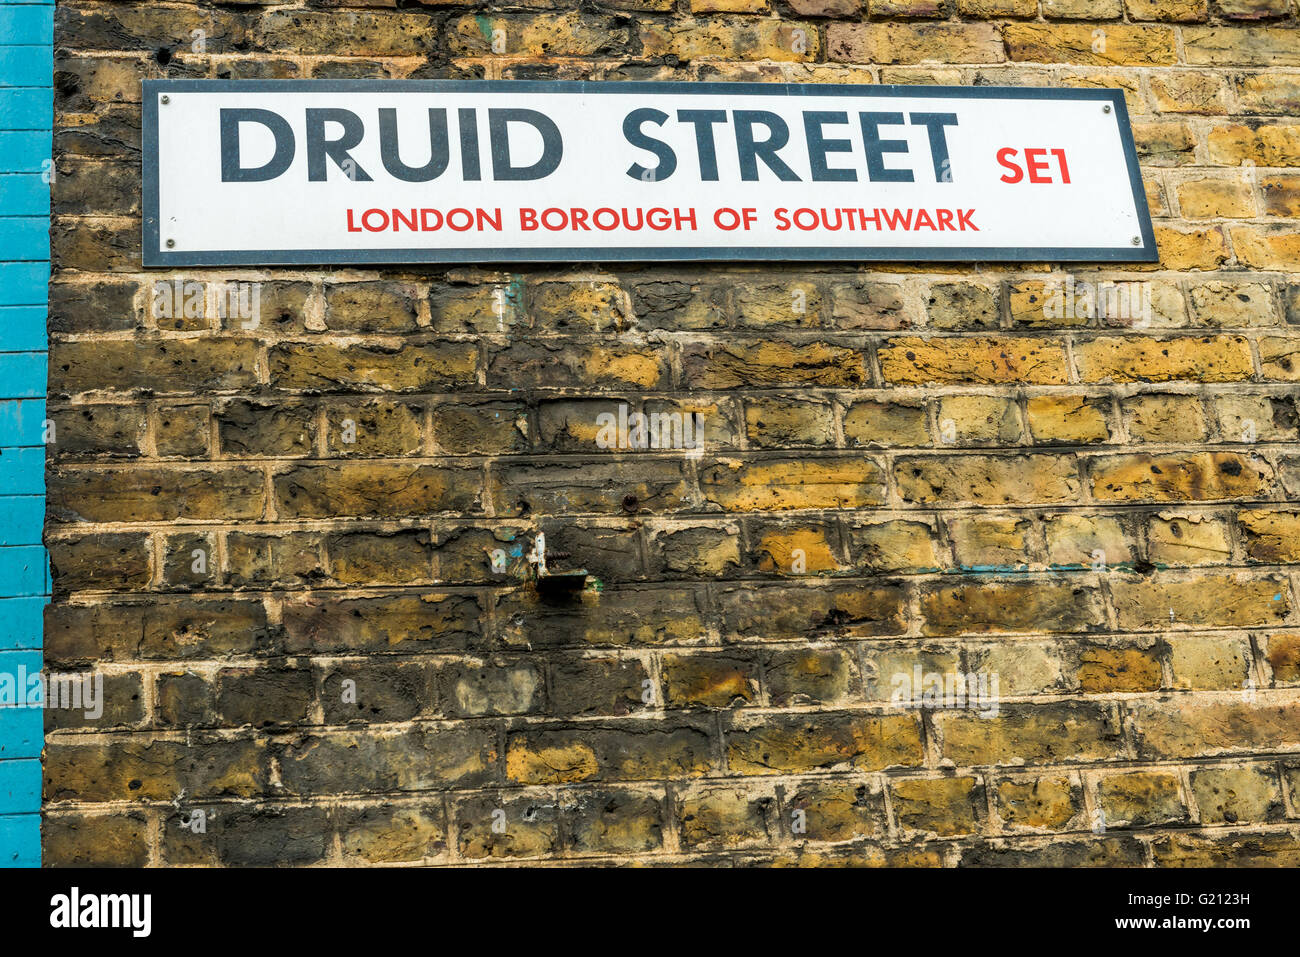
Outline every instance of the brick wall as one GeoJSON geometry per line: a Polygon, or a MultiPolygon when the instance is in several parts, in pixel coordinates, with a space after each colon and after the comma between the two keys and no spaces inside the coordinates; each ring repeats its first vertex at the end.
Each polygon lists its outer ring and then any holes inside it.
{"type": "Polygon", "coordinates": [[[869,0],[613,0],[568,7],[343,2],[314,5],[66,3],[57,8],[53,256],[47,542],[55,572],[45,640],[47,668],[103,673],[108,700],[102,719],[50,711],[45,758],[44,854],[48,863],[190,864],[569,861],[934,865],[1300,863],[1300,424],[1300,124],[1300,35],[1292,0],[869,0]],[[146,272],[140,268],[140,79],[157,76],[579,78],[1122,87],[1128,99],[1162,261],[1133,267],[844,265],[246,270],[146,272]],[[151,289],[156,279],[259,282],[263,322],[252,331],[216,313],[155,317],[151,289]],[[629,411],[701,411],[704,450],[613,452],[598,446],[598,415],[629,411]],[[1044,307],[1066,280],[1143,282],[1150,315],[1067,315],[1044,307]],[[900,707],[892,693],[913,674],[997,678],[994,707],[900,707]],[[527,557],[540,531],[552,570],[586,569],[582,591],[536,585],[527,557]]]}

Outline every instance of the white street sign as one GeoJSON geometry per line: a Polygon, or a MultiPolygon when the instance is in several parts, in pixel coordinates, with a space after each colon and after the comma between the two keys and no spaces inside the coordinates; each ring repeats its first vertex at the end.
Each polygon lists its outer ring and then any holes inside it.
{"type": "Polygon", "coordinates": [[[144,82],[144,263],[152,266],[185,265],[677,260],[874,260],[1155,261],[1157,254],[1122,93],[1118,90],[729,84],[464,81],[232,81],[152,80],[144,82]]]}

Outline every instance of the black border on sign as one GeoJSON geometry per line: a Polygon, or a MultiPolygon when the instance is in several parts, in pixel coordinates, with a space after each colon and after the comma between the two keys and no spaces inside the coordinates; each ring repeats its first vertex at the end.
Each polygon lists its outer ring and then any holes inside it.
{"type": "Polygon", "coordinates": [[[146,79],[143,84],[143,266],[307,265],[592,262],[733,261],[850,261],[873,262],[943,261],[1156,262],[1158,253],[1123,92],[1117,89],[984,87],[698,82],[440,80],[192,80],[146,79]],[[1120,135],[1141,230],[1141,245],[1128,247],[970,247],[950,248],[895,246],[857,247],[579,247],[475,249],[372,249],[164,251],[160,241],[158,151],[158,97],[167,92],[230,91],[248,92],[495,92],[735,94],[781,96],[845,96],[876,97],[1088,100],[1111,104],[1120,135]]]}

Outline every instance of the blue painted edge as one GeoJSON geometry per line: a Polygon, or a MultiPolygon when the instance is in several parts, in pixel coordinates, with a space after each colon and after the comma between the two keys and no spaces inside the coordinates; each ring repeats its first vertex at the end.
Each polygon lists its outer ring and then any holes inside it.
{"type": "MultiPolygon", "coordinates": [[[[48,302],[49,262],[0,261],[0,306],[29,305],[46,306],[48,302]]],[[[6,350],[4,334],[0,329],[0,351],[6,350]]],[[[0,248],[0,257],[8,257],[9,251],[0,248]]]]}
{"type": "MultiPolygon", "coordinates": [[[[31,674],[42,668],[43,613],[50,591],[48,559],[41,542],[45,507],[43,427],[47,373],[50,191],[46,175],[52,166],[53,76],[52,40],[54,11],[52,3],[0,1],[0,683],[18,667],[31,674]]],[[[44,713],[40,708],[0,708],[0,867],[40,867],[42,761],[44,713]]]]}
{"type": "Polygon", "coordinates": [[[16,815],[0,815],[0,867],[19,868],[38,868],[41,863],[40,830],[40,814],[35,813],[16,815]]]}
{"type": "Polygon", "coordinates": [[[46,595],[33,597],[22,597],[0,598],[0,652],[15,650],[30,650],[39,649],[43,623],[44,608],[47,602],[46,595]]]}
{"type": "Polygon", "coordinates": [[[5,349],[20,352],[47,352],[47,308],[43,305],[0,306],[0,329],[4,330],[2,344],[5,349]]]}

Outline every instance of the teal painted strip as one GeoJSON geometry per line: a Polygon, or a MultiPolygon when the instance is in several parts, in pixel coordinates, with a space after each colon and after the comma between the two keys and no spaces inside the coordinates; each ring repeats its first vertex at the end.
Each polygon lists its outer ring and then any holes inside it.
{"type": "MultiPolygon", "coordinates": [[[[38,262],[0,262],[0,306],[19,305],[36,305],[45,306],[48,300],[49,264],[38,262]]],[[[0,347],[4,346],[4,340],[0,337],[0,347]]]]}
{"type": "Polygon", "coordinates": [[[51,153],[51,134],[44,131],[0,131],[0,172],[33,172],[38,173],[49,169],[51,153]]]}
{"type": "MultiPolygon", "coordinates": [[[[45,401],[40,399],[0,401],[0,447],[41,446],[44,442],[45,401]]],[[[0,488],[0,494],[4,494],[4,490],[0,488]]],[[[0,522],[4,515],[0,512],[0,522]]]]}
{"type": "MultiPolygon", "coordinates": [[[[24,672],[29,675],[35,675],[42,666],[42,658],[40,653],[34,650],[0,651],[0,675],[14,675],[24,672]]],[[[0,708],[0,715],[7,709],[0,708]]],[[[23,709],[9,709],[13,710],[25,710],[23,709]]]]}
{"type": "Polygon", "coordinates": [[[47,309],[43,306],[0,306],[0,349],[18,352],[42,352],[47,350],[47,309]]]}
{"type": "MultiPolygon", "coordinates": [[[[43,709],[39,707],[0,707],[0,759],[39,758],[43,741],[43,709]]],[[[39,693],[29,696],[30,680],[40,673],[43,664],[41,653],[36,650],[0,652],[0,682],[7,676],[10,683],[23,684],[15,693],[24,700],[41,701],[39,693]]]]}
{"type": "MultiPolygon", "coordinates": [[[[0,708],[0,759],[40,758],[43,742],[43,708],[0,708]]],[[[36,653],[38,663],[36,668],[28,668],[28,674],[34,674],[39,668],[39,653],[36,653]]]]}
{"type": "Polygon", "coordinates": [[[47,46],[0,46],[0,87],[51,87],[53,73],[52,50],[47,46]]]}
{"type": "Polygon", "coordinates": [[[16,597],[29,596],[40,596],[48,593],[48,562],[43,548],[39,546],[0,547],[0,582],[8,596],[16,597]]]}
{"type": "Polygon", "coordinates": [[[26,216],[17,216],[13,218],[0,218],[0,248],[9,259],[44,262],[48,260],[50,249],[47,213],[42,215],[26,216]]]}
{"type": "Polygon", "coordinates": [[[0,547],[15,546],[40,546],[42,542],[42,534],[45,509],[44,495],[0,495],[0,547]]]}
{"type": "Polygon", "coordinates": [[[53,27],[53,11],[50,7],[30,5],[0,6],[0,37],[6,38],[7,42],[14,44],[47,44],[51,42],[53,27]]]}
{"type": "Polygon", "coordinates": [[[40,866],[40,814],[35,814],[0,816],[0,867],[11,867],[36,868],[40,866]]]}
{"type": "MultiPolygon", "coordinates": [[[[0,495],[39,495],[44,493],[44,446],[32,447],[20,447],[0,448],[0,495]]],[[[3,577],[0,577],[0,591],[3,591],[3,577]]]]}
{"type": "MultiPolygon", "coordinates": [[[[11,173],[0,175],[0,216],[48,216],[50,205],[50,185],[40,173],[11,173]]],[[[0,251],[8,258],[12,258],[4,248],[0,246],[0,251]]]]}
{"type": "Polygon", "coordinates": [[[40,790],[41,772],[39,760],[24,759],[0,761],[0,814],[17,814],[40,811],[40,790]]]}
{"type": "MultiPolygon", "coordinates": [[[[36,676],[42,665],[43,610],[51,589],[48,557],[41,543],[45,507],[43,425],[45,414],[50,190],[47,175],[52,168],[53,72],[52,42],[54,11],[51,3],[0,1],[0,700],[3,704],[4,676],[20,666],[36,676]]],[[[41,864],[40,821],[44,713],[38,708],[0,707],[0,867],[37,867],[41,864]]]]}
{"type": "Polygon", "coordinates": [[[52,89],[0,89],[0,128],[8,130],[48,130],[52,129],[53,107],[52,89]]]}
{"type": "Polygon", "coordinates": [[[35,352],[23,353],[0,353],[0,399],[38,398],[45,396],[47,376],[46,367],[47,360],[45,353],[35,352]]]}
{"type": "Polygon", "coordinates": [[[43,629],[44,606],[48,603],[48,597],[42,596],[0,599],[0,652],[7,651],[40,648],[43,629]]]}

